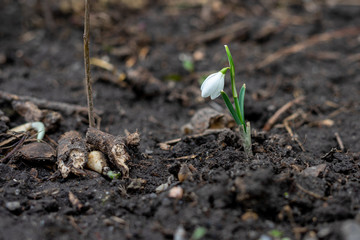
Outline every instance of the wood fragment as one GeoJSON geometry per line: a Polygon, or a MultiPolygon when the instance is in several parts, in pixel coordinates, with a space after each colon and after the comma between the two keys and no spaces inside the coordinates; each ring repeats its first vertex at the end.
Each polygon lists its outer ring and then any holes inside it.
{"type": "Polygon", "coordinates": [[[310,122],[308,125],[310,127],[331,127],[335,124],[334,120],[328,119],[322,119],[322,120],[310,122]]]}
{"type": "Polygon", "coordinates": [[[93,57],[93,58],[90,59],[90,63],[91,65],[99,67],[109,71],[115,74],[116,72],[116,70],[113,64],[109,63],[109,62],[102,59],[93,57]]]}
{"type": "Polygon", "coordinates": [[[185,162],[183,165],[182,163],[180,169],[178,173],[178,178],[180,182],[184,182],[186,180],[193,181],[193,175],[188,166],[185,162]]]}
{"type": "Polygon", "coordinates": [[[253,210],[248,210],[248,211],[244,213],[241,217],[242,221],[255,221],[259,218],[258,214],[252,211],[253,210]]]}
{"type": "Polygon", "coordinates": [[[345,107],[341,107],[337,109],[328,115],[329,118],[333,118],[338,115],[344,112],[348,111],[348,108],[344,106],[345,107]]]}
{"type": "Polygon", "coordinates": [[[57,128],[62,118],[61,114],[57,112],[49,110],[43,110],[39,109],[37,105],[30,101],[11,101],[14,110],[20,115],[28,122],[43,122],[46,127],[47,130],[53,130],[57,128]]]}
{"type": "Polygon", "coordinates": [[[269,55],[262,61],[256,65],[257,70],[265,67],[272,63],[273,63],[280,59],[288,56],[302,51],[317,44],[335,39],[339,38],[343,38],[347,37],[356,36],[360,34],[360,27],[349,27],[333,31],[322,33],[309,38],[304,41],[295,44],[281,49],[269,55]]]}
{"type": "Polygon", "coordinates": [[[335,132],[335,135],[336,139],[341,151],[344,151],[345,148],[342,140],[338,132],[335,132]]]}
{"type": "Polygon", "coordinates": [[[33,103],[29,101],[12,101],[12,106],[15,111],[24,118],[27,122],[40,121],[41,121],[42,115],[42,111],[33,103]]]}
{"type": "Polygon", "coordinates": [[[327,198],[327,197],[320,196],[320,195],[310,191],[304,188],[300,185],[297,183],[296,182],[296,187],[303,192],[317,199],[325,200],[326,202],[327,198]]]}
{"type": "Polygon", "coordinates": [[[183,156],[174,158],[163,159],[163,161],[169,161],[184,160],[194,159],[198,156],[194,154],[192,155],[183,156]]]}
{"type": "Polygon", "coordinates": [[[27,134],[24,134],[21,139],[20,139],[16,145],[4,158],[0,159],[0,163],[6,163],[9,158],[20,148],[26,139],[27,138],[27,134]]]}
{"type": "MultiPolygon", "coordinates": [[[[205,131],[205,132],[197,134],[186,136],[186,138],[193,139],[194,139],[205,136],[213,134],[218,134],[224,131],[224,129],[209,129],[205,131]]],[[[170,150],[170,146],[174,145],[179,142],[182,141],[182,138],[177,138],[175,139],[169,140],[158,144],[161,145],[162,149],[166,150],[168,145],[170,150]]]]}
{"type": "Polygon", "coordinates": [[[138,146],[140,143],[140,135],[138,131],[137,131],[133,133],[128,133],[125,139],[127,145],[132,146],[138,146]]]}
{"type": "Polygon", "coordinates": [[[327,160],[332,158],[334,153],[338,152],[339,151],[335,148],[332,148],[331,150],[322,156],[321,155],[321,159],[323,159],[327,160]]]}
{"type": "Polygon", "coordinates": [[[76,210],[80,211],[83,207],[83,205],[79,199],[78,199],[70,190],[68,195],[69,199],[69,200],[71,204],[76,210]]]}
{"type": "MultiPolygon", "coordinates": [[[[298,138],[298,136],[297,135],[293,133],[292,129],[290,127],[289,122],[294,120],[300,116],[304,119],[306,118],[306,114],[301,110],[299,111],[298,111],[288,117],[284,119],[283,124],[285,128],[289,134],[293,141],[295,141],[299,146],[302,150],[304,153],[305,149],[303,145],[298,138]]],[[[302,119],[301,124],[305,121],[303,120],[302,119]]]]}
{"type": "Polygon", "coordinates": [[[197,44],[211,41],[219,38],[229,34],[233,34],[237,32],[241,32],[246,33],[249,29],[249,23],[244,21],[240,21],[233,24],[229,25],[225,27],[221,27],[208,32],[197,35],[191,38],[191,43],[195,43],[197,44]]]}
{"type": "Polygon", "coordinates": [[[132,179],[130,183],[127,187],[128,190],[140,190],[144,189],[144,185],[148,182],[144,179],[140,178],[135,178],[137,179],[132,179]]]}
{"type": "Polygon", "coordinates": [[[58,194],[59,194],[60,191],[59,188],[52,188],[48,189],[45,189],[45,190],[33,193],[30,193],[27,197],[31,199],[38,200],[36,199],[40,199],[45,196],[54,196],[58,194]]]}
{"type": "Polygon", "coordinates": [[[269,131],[276,122],[280,116],[294,105],[299,103],[305,99],[305,96],[301,96],[289,102],[284,105],[278,110],[275,113],[266,123],[263,128],[264,131],[269,131]]]}
{"type": "Polygon", "coordinates": [[[283,211],[287,216],[288,220],[289,220],[291,225],[293,229],[293,230],[296,240],[300,240],[301,238],[301,234],[300,236],[299,232],[295,231],[294,229],[298,228],[295,221],[291,207],[289,205],[285,205],[281,211],[281,215],[283,211]]]}
{"type": "Polygon", "coordinates": [[[81,235],[83,232],[76,222],[73,216],[68,216],[68,218],[70,222],[70,223],[81,235]]]}
{"type": "MultiPolygon", "coordinates": [[[[45,99],[41,99],[28,96],[21,96],[5,92],[0,90],[0,99],[2,99],[9,102],[16,101],[29,101],[33,103],[39,107],[40,108],[51,109],[56,111],[60,111],[66,115],[71,115],[75,113],[87,113],[87,108],[82,106],[61,102],[51,101],[45,99]]],[[[95,111],[97,115],[101,115],[103,111],[96,110],[95,111]]]]}
{"type": "Polygon", "coordinates": [[[121,225],[125,225],[126,223],[126,221],[122,218],[116,216],[112,216],[111,218],[110,216],[110,219],[117,223],[121,225]]]}
{"type": "Polygon", "coordinates": [[[56,160],[55,161],[56,151],[50,145],[44,142],[32,142],[22,146],[16,152],[13,157],[13,159],[17,159],[30,162],[37,163],[45,162],[48,163],[55,164],[56,160]]]}

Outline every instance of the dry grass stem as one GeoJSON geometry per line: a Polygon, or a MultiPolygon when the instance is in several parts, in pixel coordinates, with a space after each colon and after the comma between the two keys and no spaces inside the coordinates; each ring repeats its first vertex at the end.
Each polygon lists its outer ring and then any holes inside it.
{"type": "Polygon", "coordinates": [[[93,100],[92,95],[91,78],[90,67],[89,46],[89,40],[90,20],[89,13],[90,9],[90,5],[88,0],[85,0],[85,10],[84,33],[83,37],[84,43],[84,56],[85,72],[86,86],[87,98],[88,106],[89,126],[91,127],[95,127],[95,123],[93,111],[93,100]]]}

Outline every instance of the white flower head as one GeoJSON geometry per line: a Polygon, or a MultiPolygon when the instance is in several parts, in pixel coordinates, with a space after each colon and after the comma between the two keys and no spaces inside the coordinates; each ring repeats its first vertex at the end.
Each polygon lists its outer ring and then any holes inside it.
{"type": "Polygon", "coordinates": [[[226,67],[228,68],[224,68],[220,71],[216,73],[214,73],[208,76],[204,81],[201,86],[201,92],[202,90],[201,96],[205,98],[210,96],[212,100],[218,97],[223,89],[224,87],[224,83],[225,75],[226,71],[230,68],[226,67]]]}

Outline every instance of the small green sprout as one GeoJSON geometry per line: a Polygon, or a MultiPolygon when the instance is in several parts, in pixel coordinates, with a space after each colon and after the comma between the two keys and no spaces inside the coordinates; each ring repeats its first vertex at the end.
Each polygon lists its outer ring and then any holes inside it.
{"type": "Polygon", "coordinates": [[[112,171],[108,171],[106,174],[109,178],[113,180],[114,179],[120,179],[121,177],[121,173],[114,172],[112,171]]]}
{"type": "Polygon", "coordinates": [[[43,123],[41,122],[28,122],[30,123],[23,124],[14,128],[9,130],[11,132],[25,132],[30,130],[33,129],[37,131],[37,141],[39,142],[44,138],[45,134],[45,127],[43,123]]]}
{"type": "Polygon", "coordinates": [[[248,157],[252,157],[251,140],[251,134],[250,123],[245,121],[244,110],[244,100],[246,87],[245,83],[240,90],[239,95],[236,88],[235,77],[235,71],[233,59],[229,49],[227,45],[225,45],[225,49],[227,54],[230,67],[226,67],[220,70],[219,72],[209,75],[202,84],[201,89],[202,93],[202,97],[206,97],[210,96],[212,100],[216,98],[221,95],[226,105],[235,121],[240,129],[240,134],[244,149],[245,152],[248,157]],[[228,70],[230,70],[231,86],[235,109],[227,94],[223,91],[224,85],[225,76],[228,70]]]}
{"type": "Polygon", "coordinates": [[[179,58],[182,63],[184,69],[191,73],[192,72],[193,72],[195,68],[193,59],[190,55],[184,54],[180,54],[179,58]]]}
{"type": "Polygon", "coordinates": [[[289,198],[289,194],[290,193],[286,192],[285,191],[284,196],[287,200],[289,198]]]}
{"type": "Polygon", "coordinates": [[[206,234],[207,233],[207,229],[204,227],[197,227],[194,231],[190,239],[193,240],[199,240],[203,238],[206,234]]]}
{"type": "Polygon", "coordinates": [[[283,234],[282,232],[276,229],[272,229],[274,230],[270,230],[268,233],[269,235],[275,238],[281,238],[283,234]]]}

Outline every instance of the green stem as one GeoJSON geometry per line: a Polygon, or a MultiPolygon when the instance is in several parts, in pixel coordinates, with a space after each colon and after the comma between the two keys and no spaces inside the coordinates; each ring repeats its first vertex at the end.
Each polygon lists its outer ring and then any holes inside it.
{"type": "Polygon", "coordinates": [[[248,131],[245,131],[244,125],[240,125],[240,136],[244,149],[244,151],[246,155],[248,158],[253,156],[252,147],[251,136],[251,132],[250,123],[248,122],[246,123],[248,131]]]}
{"type": "Polygon", "coordinates": [[[228,58],[230,67],[231,86],[232,90],[233,97],[236,98],[238,97],[236,88],[235,79],[235,71],[233,59],[229,49],[227,45],[224,45],[228,58]]]}

